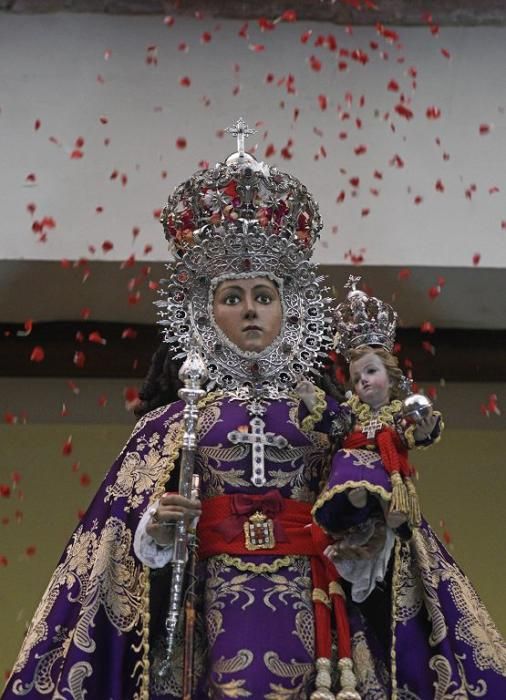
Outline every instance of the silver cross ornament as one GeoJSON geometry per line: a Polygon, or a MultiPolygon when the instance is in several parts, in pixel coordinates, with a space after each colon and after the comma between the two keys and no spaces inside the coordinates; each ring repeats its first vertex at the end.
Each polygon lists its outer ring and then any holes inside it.
{"type": "Polygon", "coordinates": [[[237,151],[240,156],[244,156],[244,139],[252,134],[257,133],[257,129],[250,129],[242,117],[240,117],[235,124],[231,127],[227,127],[224,131],[229,134],[237,138],[237,151]]]}
{"type": "Polygon", "coordinates": [[[371,419],[366,423],[364,425],[361,432],[365,434],[368,439],[374,438],[377,432],[381,429],[383,424],[379,418],[375,417],[371,419]]]}
{"type": "Polygon", "coordinates": [[[282,448],[287,446],[288,442],[286,438],[275,434],[271,432],[264,433],[265,423],[259,416],[255,416],[249,423],[252,432],[244,432],[240,430],[235,430],[228,433],[227,438],[234,444],[250,444],[252,447],[252,469],[251,482],[257,487],[261,487],[266,483],[265,470],[265,446],[272,446],[282,448]]]}

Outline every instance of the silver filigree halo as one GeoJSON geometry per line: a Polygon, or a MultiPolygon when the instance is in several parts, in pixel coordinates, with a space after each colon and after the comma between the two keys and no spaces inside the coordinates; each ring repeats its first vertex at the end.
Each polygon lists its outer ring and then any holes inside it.
{"type": "Polygon", "coordinates": [[[207,389],[218,388],[231,392],[243,391],[272,396],[293,388],[300,379],[318,371],[332,342],[332,302],[316,266],[309,259],[321,225],[318,207],[304,186],[291,176],[257,161],[243,150],[243,139],[252,130],[240,119],[231,131],[238,137],[238,152],[212,170],[199,172],[175,190],[162,214],[162,222],[172,249],[180,258],[167,265],[170,276],[160,284],[161,299],[157,303],[166,341],[174,347],[174,357],[185,357],[192,343],[197,343],[207,365],[209,378],[207,389]],[[266,276],[277,284],[281,300],[283,320],[280,334],[270,346],[258,353],[244,352],[231,342],[217,325],[211,312],[214,289],[223,280],[266,276]],[[236,216],[231,216],[230,201],[221,196],[224,187],[232,181],[239,195],[232,201],[236,216]],[[176,232],[170,228],[175,221],[182,222],[176,232]],[[285,217],[279,221],[279,207],[285,217]],[[301,222],[308,224],[301,232],[301,222]],[[198,222],[199,228],[187,224],[198,222]],[[273,219],[266,223],[269,214],[273,219]]]}

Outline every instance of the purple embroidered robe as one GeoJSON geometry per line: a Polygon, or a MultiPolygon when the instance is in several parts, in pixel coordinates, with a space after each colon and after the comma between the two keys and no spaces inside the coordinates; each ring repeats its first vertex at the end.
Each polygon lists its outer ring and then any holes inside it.
{"type": "MultiPolygon", "coordinates": [[[[169,592],[164,571],[150,573],[136,558],[132,548],[133,535],[146,508],[177,481],[177,459],[183,430],[181,402],[148,413],[137,425],[128,443],[113,465],[81,523],[75,531],[38,608],[3,696],[4,700],[22,697],[61,700],[167,700],[180,697],[181,652],[177,649],[170,677],[161,683],[150,670],[157,660],[157,632],[163,624],[163,604],[169,592]]],[[[389,579],[361,605],[348,604],[356,672],[363,700],[506,697],[506,647],[469,583],[426,525],[408,542],[397,542],[389,579]]],[[[309,561],[300,555],[288,558],[254,554],[242,558],[215,557],[199,562],[199,600],[194,667],[198,676],[194,698],[304,699],[310,696],[314,672],[314,638],[309,561]]],[[[327,436],[333,412],[340,410],[330,399],[319,424],[303,428],[300,421],[308,413],[296,398],[270,402],[265,417],[265,431],[286,437],[287,447],[265,447],[266,484],[260,489],[251,484],[251,447],[229,442],[228,433],[250,423],[244,404],[219,397],[201,409],[198,462],[204,499],[227,493],[261,493],[276,487],[284,497],[313,503],[326,476],[329,448],[327,436]]]]}

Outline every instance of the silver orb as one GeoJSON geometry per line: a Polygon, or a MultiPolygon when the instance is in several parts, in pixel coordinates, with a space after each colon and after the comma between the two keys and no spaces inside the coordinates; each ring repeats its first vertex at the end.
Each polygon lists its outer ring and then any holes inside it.
{"type": "Polygon", "coordinates": [[[403,400],[401,412],[403,418],[412,423],[419,423],[431,414],[432,408],[432,403],[424,394],[411,394],[403,400]]]}

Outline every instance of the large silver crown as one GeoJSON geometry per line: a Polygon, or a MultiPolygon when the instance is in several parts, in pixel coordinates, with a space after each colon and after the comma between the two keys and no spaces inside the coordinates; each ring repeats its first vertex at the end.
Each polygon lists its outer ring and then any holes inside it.
{"type": "Polygon", "coordinates": [[[391,352],[394,346],[397,321],[397,314],[390,305],[375,297],[369,296],[363,291],[355,289],[361,278],[350,276],[345,288],[349,289],[346,300],[338,305],[335,311],[335,320],[336,332],[334,340],[335,347],[345,358],[349,360],[351,350],[365,345],[382,347],[391,352]]]}
{"type": "MultiPolygon", "coordinates": [[[[322,226],[318,206],[304,185],[294,177],[262,162],[258,162],[254,157],[244,151],[244,137],[254,132],[240,118],[234,126],[226,130],[238,138],[238,150],[213,168],[198,171],[174,191],[162,211],[161,220],[171,252],[180,256],[195,246],[215,237],[233,234],[235,230],[240,237],[243,231],[243,220],[249,220],[248,236],[273,236],[292,242],[305,257],[309,258],[322,226]]],[[[213,256],[229,255],[216,244],[213,248],[213,256]]]]}

